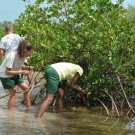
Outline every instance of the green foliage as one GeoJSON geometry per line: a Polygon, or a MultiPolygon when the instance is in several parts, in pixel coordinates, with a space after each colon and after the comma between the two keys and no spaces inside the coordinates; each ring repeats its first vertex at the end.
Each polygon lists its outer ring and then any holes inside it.
{"type": "Polygon", "coordinates": [[[2,22],[0,22],[0,38],[1,38],[5,35],[5,31],[4,28],[5,30],[5,25],[10,23],[12,22],[4,21],[2,22]]]}
{"type": "Polygon", "coordinates": [[[129,21],[133,20],[135,16],[135,6],[133,6],[129,4],[127,9],[127,13],[125,15],[126,19],[129,21]]]}
{"type": "Polygon", "coordinates": [[[121,6],[123,0],[119,0],[120,3],[114,4],[109,0],[92,0],[94,1],[86,0],[49,0],[45,1],[41,0],[36,0],[34,5],[27,5],[25,12],[20,15],[19,19],[15,21],[15,26],[18,33],[23,34],[29,42],[33,44],[35,48],[33,55],[31,57],[30,62],[37,67],[44,67],[50,64],[61,61],[67,61],[76,63],[79,59],[83,58],[87,58],[89,65],[89,74],[83,77],[82,82],[81,82],[85,89],[91,90],[93,94],[99,95],[101,94],[100,89],[104,89],[107,91],[112,91],[120,88],[115,73],[119,75],[122,82],[127,85],[132,82],[135,75],[135,68],[134,63],[135,57],[134,53],[135,51],[134,42],[135,44],[134,20],[132,22],[128,22],[125,17],[126,10],[121,6]],[[48,3],[48,7],[42,7],[43,2],[48,3]]]}

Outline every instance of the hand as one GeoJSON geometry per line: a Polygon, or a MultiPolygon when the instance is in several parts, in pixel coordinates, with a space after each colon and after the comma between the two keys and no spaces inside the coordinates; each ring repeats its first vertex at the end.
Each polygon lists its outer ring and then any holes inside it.
{"type": "Polygon", "coordinates": [[[81,88],[82,87],[77,86],[77,87],[79,90],[79,94],[82,95],[87,93],[81,88]]]}
{"type": "Polygon", "coordinates": [[[87,94],[86,93],[83,89],[82,91],[78,93],[81,95],[87,94]]]}
{"type": "Polygon", "coordinates": [[[29,66],[29,70],[33,70],[34,68],[34,66],[29,66]]]}
{"type": "Polygon", "coordinates": [[[29,74],[30,71],[26,70],[21,70],[21,74],[25,75],[29,74]]]}

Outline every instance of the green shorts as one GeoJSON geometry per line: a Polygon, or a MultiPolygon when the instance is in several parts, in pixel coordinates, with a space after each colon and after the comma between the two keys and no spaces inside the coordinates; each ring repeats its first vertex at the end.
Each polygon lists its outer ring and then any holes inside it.
{"type": "Polygon", "coordinates": [[[51,94],[55,94],[58,88],[59,83],[60,81],[59,76],[55,69],[51,67],[48,67],[45,71],[45,77],[47,84],[47,86],[46,93],[51,94]]]}
{"type": "Polygon", "coordinates": [[[15,86],[24,82],[20,75],[16,75],[16,76],[9,78],[0,78],[2,84],[4,89],[13,89],[15,86]]]}

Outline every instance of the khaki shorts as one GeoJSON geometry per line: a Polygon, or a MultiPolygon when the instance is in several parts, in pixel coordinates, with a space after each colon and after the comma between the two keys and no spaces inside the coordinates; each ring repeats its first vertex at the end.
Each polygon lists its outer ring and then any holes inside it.
{"type": "Polygon", "coordinates": [[[24,82],[20,75],[16,75],[16,76],[9,78],[0,78],[2,84],[4,89],[11,89],[15,88],[16,85],[21,84],[24,82]]]}

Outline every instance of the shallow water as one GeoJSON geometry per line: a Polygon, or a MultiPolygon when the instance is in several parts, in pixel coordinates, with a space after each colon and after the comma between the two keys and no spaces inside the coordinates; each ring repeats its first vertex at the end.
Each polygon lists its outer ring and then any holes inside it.
{"type": "MultiPolygon", "coordinates": [[[[108,118],[106,115],[104,108],[100,107],[88,108],[82,107],[76,108],[78,107],[73,107],[65,109],[63,111],[62,115],[55,114],[52,108],[48,108],[47,112],[45,113],[44,114],[42,118],[38,119],[34,118],[38,110],[38,108],[30,111],[25,111],[25,106],[20,103],[23,99],[23,97],[19,96],[16,101],[15,108],[11,111],[7,110],[7,102],[9,97],[6,97],[2,99],[0,99],[0,135],[135,135],[135,119],[133,118],[117,118],[116,112],[110,111],[110,115],[108,118]]],[[[3,91],[0,95],[1,96],[3,95],[3,91]]],[[[124,112],[121,112],[123,115],[124,116],[124,112]]]]}

